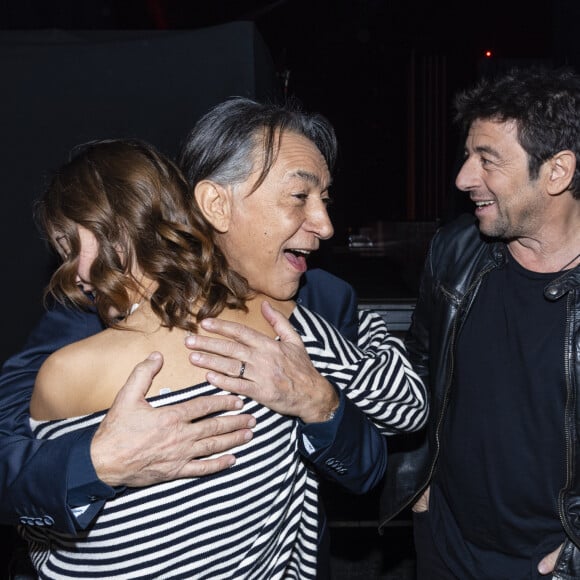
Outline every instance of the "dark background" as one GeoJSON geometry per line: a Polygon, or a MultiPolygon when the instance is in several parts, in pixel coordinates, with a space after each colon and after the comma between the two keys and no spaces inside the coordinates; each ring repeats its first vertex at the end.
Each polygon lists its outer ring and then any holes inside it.
{"type": "Polygon", "coordinates": [[[468,206],[452,185],[461,142],[449,119],[453,92],[474,82],[480,75],[515,64],[542,62],[576,65],[580,59],[575,23],[579,21],[580,3],[569,0],[515,2],[491,0],[467,10],[464,2],[361,0],[282,0],[272,1],[214,0],[203,2],[167,0],[21,0],[3,2],[0,17],[0,167],[2,278],[0,301],[10,307],[2,322],[0,361],[18,348],[41,311],[40,294],[52,265],[31,220],[31,203],[43,187],[48,175],[64,160],[70,147],[88,139],[115,136],[138,136],[148,139],[168,154],[174,156],[181,138],[208,106],[234,93],[265,98],[277,93],[298,98],[308,109],[323,112],[335,124],[341,147],[333,192],[336,235],[317,259],[319,264],[347,278],[365,299],[413,299],[423,249],[435,226],[468,206]],[[347,247],[348,234],[365,233],[382,247],[355,251],[347,247]]]}
{"type": "Polygon", "coordinates": [[[494,0],[471,6],[459,1],[447,2],[368,0],[185,1],[167,0],[3,0],[0,13],[0,168],[2,275],[0,300],[6,305],[0,337],[0,362],[19,348],[41,311],[40,294],[52,265],[31,220],[31,202],[73,145],[94,138],[118,136],[146,137],[170,156],[175,154],[180,139],[211,103],[236,93],[263,98],[275,92],[299,98],[307,109],[323,113],[335,124],[341,147],[333,192],[332,215],[337,232],[314,262],[350,280],[364,300],[413,299],[425,247],[434,227],[468,206],[452,185],[461,141],[450,121],[451,96],[486,72],[511,65],[545,61],[576,66],[580,58],[575,22],[580,21],[580,4],[571,0],[513,2],[494,0]],[[377,245],[372,251],[347,248],[348,235],[366,233],[377,245]]]}
{"type": "MultiPolygon", "coordinates": [[[[442,110],[441,121],[447,133],[445,141],[439,136],[447,151],[439,175],[447,177],[453,165],[455,141],[453,133],[448,133],[447,114],[454,89],[470,84],[480,73],[484,52],[492,49],[496,61],[551,58],[561,62],[578,60],[578,48],[573,45],[580,8],[573,0],[532,0],[525,2],[488,0],[469,9],[465,2],[366,0],[208,0],[204,2],[169,0],[35,0],[12,1],[6,3],[1,27],[6,29],[123,30],[193,30],[236,20],[253,21],[269,48],[280,85],[311,108],[326,114],[336,127],[343,150],[336,188],[345,195],[348,211],[337,211],[340,228],[365,226],[370,217],[384,219],[440,219],[447,209],[440,206],[419,211],[409,206],[408,150],[415,123],[424,121],[420,114],[436,105],[442,110]]],[[[190,55],[191,59],[204,59],[205,55],[190,55]]]]}
{"type": "MultiPolygon", "coordinates": [[[[452,95],[484,74],[516,65],[543,62],[580,66],[577,24],[580,20],[580,3],[570,0],[487,1],[483,3],[373,0],[116,0],[0,0],[0,191],[1,303],[0,362],[18,350],[42,311],[41,293],[53,264],[31,220],[31,206],[51,172],[62,163],[71,147],[88,139],[135,135],[149,140],[169,155],[174,155],[182,138],[200,114],[216,102],[236,93],[263,98],[276,95],[297,97],[307,109],[324,113],[336,127],[341,146],[333,193],[336,202],[331,210],[337,233],[315,262],[351,281],[364,301],[412,304],[426,244],[435,227],[470,206],[452,186],[462,142],[450,121],[452,95]],[[374,240],[375,247],[358,250],[347,247],[348,235],[363,233],[374,240]]],[[[409,529],[387,537],[379,553],[412,553],[409,529]]],[[[343,555],[367,541],[364,529],[346,529],[343,555]]],[[[353,521],[361,518],[360,504],[351,498],[336,511],[351,510],[353,521]]],[[[349,577],[344,560],[338,560],[345,577],[349,577]]],[[[0,536],[10,532],[0,526],[0,536]]]]}

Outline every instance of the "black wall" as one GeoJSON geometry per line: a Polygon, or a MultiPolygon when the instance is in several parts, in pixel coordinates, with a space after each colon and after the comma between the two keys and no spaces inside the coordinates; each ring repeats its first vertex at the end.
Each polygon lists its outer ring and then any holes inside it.
{"type": "Polygon", "coordinates": [[[31,202],[41,191],[50,173],[63,162],[73,146],[92,139],[116,137],[138,137],[150,141],[168,155],[174,156],[181,140],[199,116],[215,103],[235,94],[265,99],[277,93],[278,87],[270,54],[252,22],[236,22],[194,31],[148,32],[97,31],[69,32],[48,31],[28,32],[0,31],[0,71],[2,87],[0,98],[0,227],[1,268],[0,302],[3,306],[0,325],[0,363],[19,349],[42,311],[41,293],[53,264],[32,220],[31,202]]]}

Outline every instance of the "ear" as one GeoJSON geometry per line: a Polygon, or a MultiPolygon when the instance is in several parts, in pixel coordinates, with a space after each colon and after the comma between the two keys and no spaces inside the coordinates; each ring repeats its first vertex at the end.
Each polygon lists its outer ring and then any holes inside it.
{"type": "Polygon", "coordinates": [[[228,232],[231,214],[231,193],[229,189],[209,180],[203,180],[196,185],[194,189],[194,195],[198,205],[205,218],[209,221],[218,232],[223,233],[228,232]]]}
{"type": "Polygon", "coordinates": [[[574,153],[569,150],[563,150],[554,155],[548,162],[550,167],[549,177],[547,183],[548,193],[551,195],[559,195],[569,189],[576,167],[576,158],[574,153]]]}

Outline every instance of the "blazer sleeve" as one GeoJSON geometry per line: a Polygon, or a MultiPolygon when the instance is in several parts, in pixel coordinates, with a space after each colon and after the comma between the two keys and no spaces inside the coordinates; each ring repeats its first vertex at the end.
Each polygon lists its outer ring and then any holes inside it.
{"type": "MultiPolygon", "coordinates": [[[[29,421],[29,403],[36,375],[43,362],[51,353],[65,345],[86,337],[103,329],[96,314],[77,310],[56,304],[45,313],[30,335],[23,349],[5,362],[0,375],[0,478],[2,485],[0,496],[0,524],[48,525],[63,531],[74,532],[80,523],[71,509],[76,505],[82,505],[86,500],[110,497],[115,491],[98,480],[91,463],[89,449],[93,431],[70,434],[54,440],[38,440],[32,437],[29,421]]],[[[88,517],[92,510],[88,509],[84,518],[88,517]]]]}
{"type": "MultiPolygon", "coordinates": [[[[362,494],[373,488],[381,479],[385,472],[387,460],[387,448],[386,439],[362,410],[350,401],[341,390],[337,389],[340,399],[339,407],[332,420],[324,423],[310,424],[300,424],[299,447],[301,453],[314,467],[320,475],[337,483],[352,493],[362,494]]],[[[306,272],[296,301],[321,316],[330,323],[347,339],[356,344],[358,340],[358,299],[354,288],[345,281],[321,269],[314,269],[306,272]]]]}
{"type": "Polygon", "coordinates": [[[338,484],[347,491],[357,494],[367,493],[380,482],[385,473],[387,464],[387,440],[365,414],[345,396],[343,391],[337,389],[340,399],[340,405],[332,420],[325,423],[301,424],[299,439],[299,449],[301,453],[323,477],[338,484]]]}

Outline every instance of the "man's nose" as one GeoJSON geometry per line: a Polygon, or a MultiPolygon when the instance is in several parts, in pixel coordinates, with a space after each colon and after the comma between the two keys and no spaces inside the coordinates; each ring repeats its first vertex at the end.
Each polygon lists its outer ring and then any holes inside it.
{"type": "Polygon", "coordinates": [[[307,228],[313,232],[317,237],[323,240],[331,238],[334,233],[334,228],[325,203],[321,201],[316,207],[312,208],[308,215],[307,224],[307,228]]]}
{"type": "Polygon", "coordinates": [[[475,161],[474,160],[466,159],[460,168],[455,180],[455,184],[458,189],[462,191],[469,191],[477,186],[480,181],[475,161]]]}

